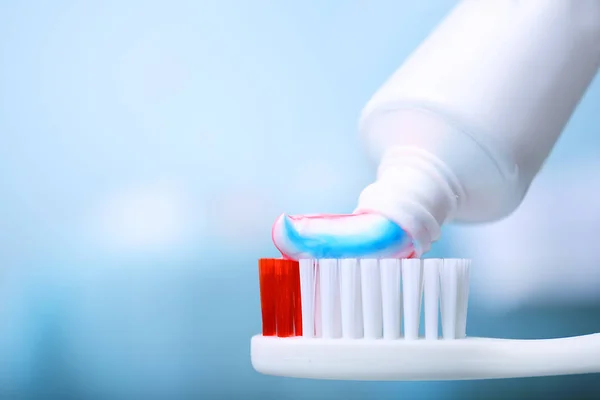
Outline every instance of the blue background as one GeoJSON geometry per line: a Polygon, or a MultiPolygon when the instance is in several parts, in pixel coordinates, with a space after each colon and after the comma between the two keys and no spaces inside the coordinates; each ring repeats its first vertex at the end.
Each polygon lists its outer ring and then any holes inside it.
{"type": "MultiPolygon", "coordinates": [[[[270,226],[280,212],[350,212],[361,189],[373,179],[374,172],[364,156],[356,132],[357,117],[366,100],[451,8],[455,1],[328,0],[286,1],[164,1],[140,0],[89,2],[57,0],[52,2],[4,0],[0,2],[0,398],[120,399],[255,398],[269,399],[522,398],[600,398],[600,380],[597,376],[454,383],[377,383],[305,381],[261,376],[252,370],[249,360],[249,338],[260,330],[256,258],[277,255],[270,238],[270,226]]],[[[485,310],[472,300],[469,328],[471,334],[504,337],[540,338],[600,331],[597,304],[563,308],[539,305],[504,313],[485,310]]],[[[598,158],[600,83],[596,80],[549,161],[558,166],[581,157],[598,158]]],[[[440,242],[431,254],[441,256],[450,237],[440,242]]]]}

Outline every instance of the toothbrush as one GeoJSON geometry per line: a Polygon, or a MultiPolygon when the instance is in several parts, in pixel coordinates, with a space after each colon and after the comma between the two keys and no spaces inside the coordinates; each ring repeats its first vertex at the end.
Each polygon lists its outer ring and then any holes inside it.
{"type": "Polygon", "coordinates": [[[272,259],[260,259],[259,264],[263,333],[252,338],[251,345],[252,366],[260,373],[287,377],[346,380],[465,380],[564,375],[600,372],[600,333],[567,338],[537,340],[520,340],[467,337],[466,332],[470,259],[303,259],[299,261],[272,259]],[[420,337],[420,318],[423,311],[424,326],[420,337]]]}

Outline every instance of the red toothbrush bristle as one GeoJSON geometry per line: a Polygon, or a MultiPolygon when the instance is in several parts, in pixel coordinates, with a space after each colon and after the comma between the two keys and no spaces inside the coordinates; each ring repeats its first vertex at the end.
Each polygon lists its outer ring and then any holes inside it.
{"type": "Polygon", "coordinates": [[[263,336],[274,336],[277,334],[276,323],[276,318],[277,286],[275,270],[275,260],[269,259],[259,259],[259,277],[260,293],[262,317],[262,332],[263,336]]]}
{"type": "Polygon", "coordinates": [[[259,259],[259,270],[260,292],[262,315],[263,336],[289,337],[302,335],[302,318],[299,263],[293,260],[279,259],[259,259]]]}
{"type": "Polygon", "coordinates": [[[298,264],[290,260],[279,260],[276,267],[277,287],[277,300],[276,315],[277,337],[287,337],[294,336],[294,287],[293,274],[294,266],[298,264]]]}
{"type": "Polygon", "coordinates": [[[300,272],[299,263],[297,263],[292,267],[292,272],[294,304],[294,320],[295,336],[302,336],[303,333],[302,328],[302,316],[301,299],[301,295],[300,272]]]}

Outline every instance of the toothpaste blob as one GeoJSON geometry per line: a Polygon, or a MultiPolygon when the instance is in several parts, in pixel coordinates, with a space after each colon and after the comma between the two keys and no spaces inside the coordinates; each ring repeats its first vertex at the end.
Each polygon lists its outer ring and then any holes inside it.
{"type": "Polygon", "coordinates": [[[399,226],[382,215],[371,212],[342,215],[332,215],[322,214],[318,215],[290,216],[283,214],[276,220],[272,230],[272,238],[275,245],[285,258],[296,260],[310,258],[409,258],[414,256],[414,248],[412,238],[399,226]]]}

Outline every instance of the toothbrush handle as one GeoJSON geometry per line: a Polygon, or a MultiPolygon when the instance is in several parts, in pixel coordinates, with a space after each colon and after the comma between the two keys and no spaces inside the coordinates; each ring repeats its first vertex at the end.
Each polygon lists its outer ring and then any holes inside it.
{"type": "Polygon", "coordinates": [[[297,338],[289,339],[255,336],[252,340],[252,364],[257,371],[266,374],[301,378],[346,380],[466,380],[532,377],[596,373],[600,373],[600,333],[578,337],[538,340],[520,340],[481,338],[470,338],[454,340],[360,340],[297,338]]]}
{"type": "Polygon", "coordinates": [[[510,357],[514,357],[514,361],[519,361],[517,367],[516,363],[512,367],[519,370],[526,371],[525,376],[561,375],[587,373],[600,373],[600,333],[587,335],[555,339],[520,341],[505,341],[510,357]]]}

